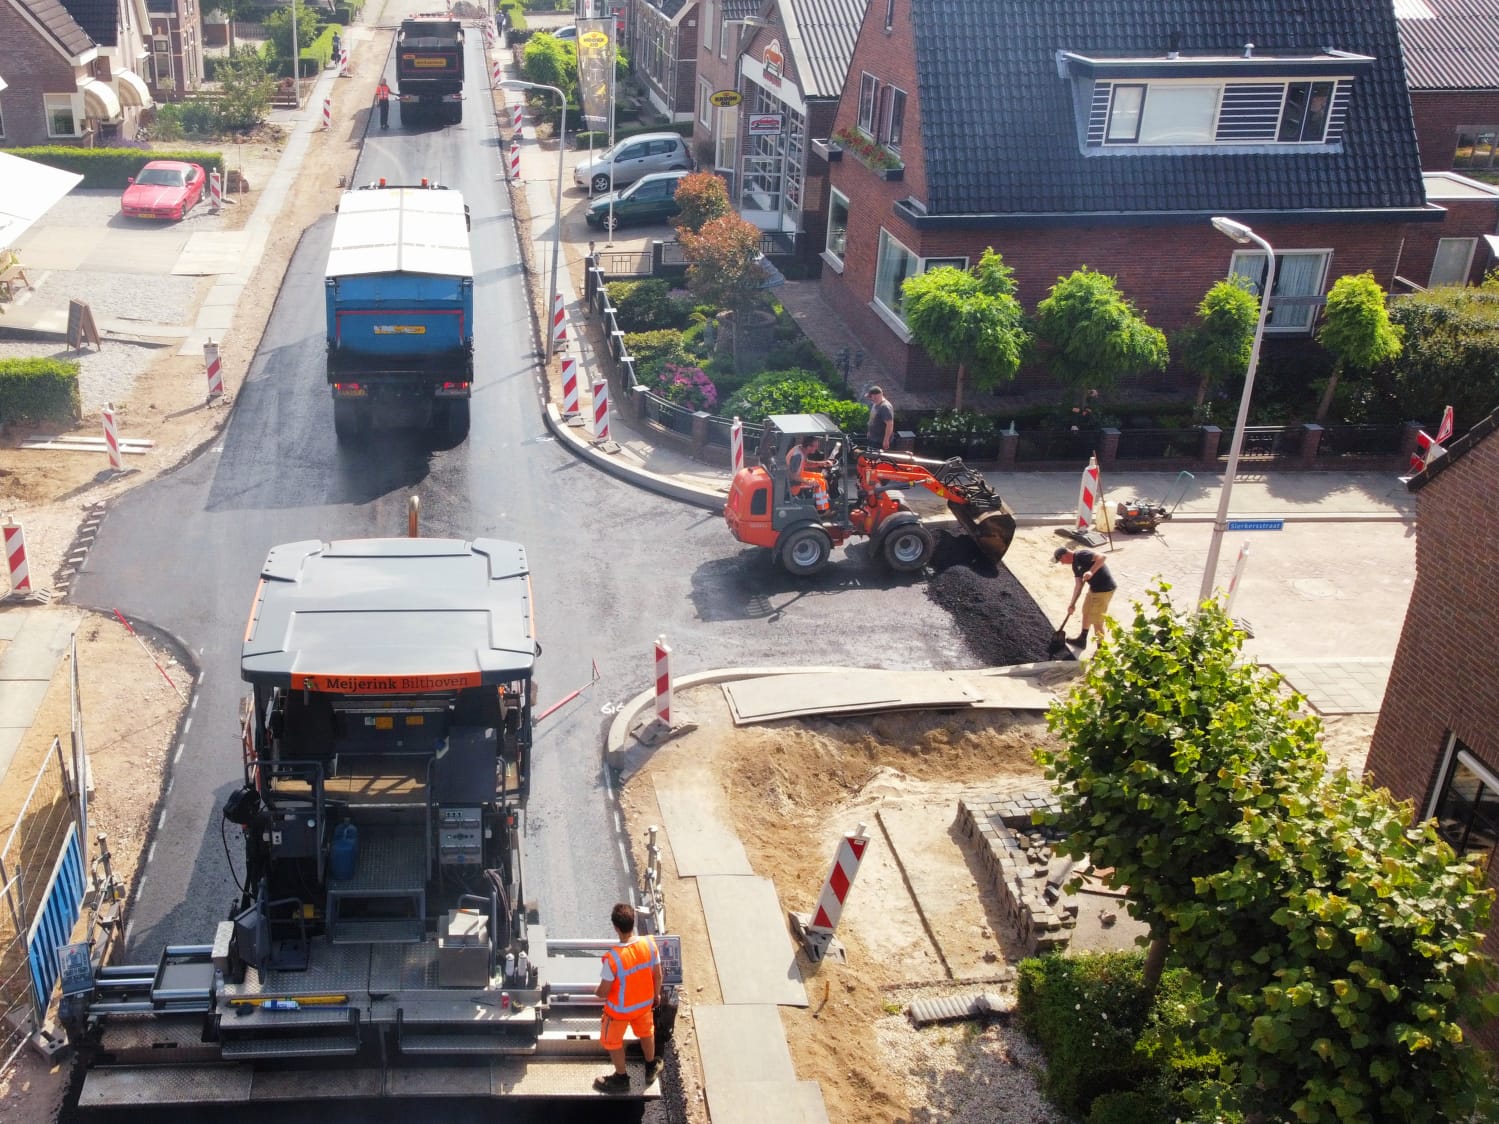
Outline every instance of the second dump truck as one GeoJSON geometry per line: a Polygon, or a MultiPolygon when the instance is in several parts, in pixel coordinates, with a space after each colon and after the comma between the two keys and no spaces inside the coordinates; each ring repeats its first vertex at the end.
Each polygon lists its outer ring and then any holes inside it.
{"type": "Polygon", "coordinates": [[[327,377],[333,399],[335,430],[340,441],[355,439],[376,422],[437,426],[458,439],[468,432],[473,377],[474,285],[468,210],[459,192],[423,182],[419,185],[388,185],[382,182],[346,192],[339,204],[325,276],[327,377]]]}
{"type": "Polygon", "coordinates": [[[462,23],[455,19],[417,17],[404,20],[398,31],[395,51],[398,97],[401,104],[403,122],[425,118],[456,124],[462,120],[464,69],[464,36],[462,23]]]}

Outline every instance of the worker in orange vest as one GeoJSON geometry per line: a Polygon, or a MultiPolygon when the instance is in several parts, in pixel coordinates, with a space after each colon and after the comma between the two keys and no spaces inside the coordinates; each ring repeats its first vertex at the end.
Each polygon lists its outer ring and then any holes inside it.
{"type": "Polygon", "coordinates": [[[662,997],[663,977],[660,956],[652,936],[634,936],[636,917],[633,907],[626,903],[617,903],[611,913],[611,921],[620,941],[602,957],[601,980],[595,994],[605,1001],[601,1024],[602,1043],[613,1063],[613,1072],[599,1077],[592,1084],[597,1091],[608,1093],[628,1093],[631,1087],[625,1059],[624,1036],[627,1026],[640,1041],[646,1062],[646,1086],[652,1084],[660,1074],[661,1062],[655,1051],[654,1012],[662,997]]]}
{"type": "Polygon", "coordinates": [[[382,76],[376,90],[376,96],[381,129],[388,128],[390,89],[382,76]]]}

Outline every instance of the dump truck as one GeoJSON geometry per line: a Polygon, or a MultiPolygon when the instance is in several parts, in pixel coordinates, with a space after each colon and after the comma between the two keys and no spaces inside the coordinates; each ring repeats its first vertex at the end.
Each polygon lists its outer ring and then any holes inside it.
{"type": "Polygon", "coordinates": [[[724,514],[730,532],[741,542],[769,549],[774,560],[795,576],[817,573],[828,563],[833,547],[859,537],[869,537],[877,556],[896,572],[918,572],[930,562],[936,543],[931,530],[904,500],[904,490],[919,486],[945,499],[949,510],[991,561],[1001,561],[1013,540],[1016,526],[1012,512],[981,474],[957,458],[941,461],[859,446],[824,414],[773,415],[766,419],[758,449],[759,464],[743,468],[733,476],[724,514]],[[814,458],[833,462],[816,475],[818,487],[808,487],[806,474],[793,480],[787,461],[788,451],[808,438],[818,438],[822,445],[814,458]]]}
{"type": "Polygon", "coordinates": [[[381,181],[346,192],[339,203],[325,275],[327,379],[333,400],[335,433],[340,441],[358,440],[375,424],[432,425],[459,439],[468,433],[474,366],[474,285],[469,212],[460,193],[426,181],[413,185],[394,185],[381,181]]]}
{"type": "MultiPolygon", "coordinates": [[[[519,543],[489,539],[391,538],[287,543],[269,551],[249,613],[240,667],[250,691],[243,706],[242,773],[222,808],[222,822],[242,853],[232,873],[241,890],[227,916],[201,943],[173,945],[137,965],[94,965],[91,985],[64,998],[59,1014],[84,1063],[81,1108],[433,1096],[545,1100],[595,1097],[592,1081],[608,1064],[600,1042],[599,957],[610,939],[557,939],[545,931],[521,869],[524,816],[532,773],[533,669],[538,655],[527,556],[519,543]]],[[[639,928],[656,933],[667,982],[658,1016],[657,1042],[668,1042],[680,996],[680,940],[665,932],[658,871],[648,870],[639,928]]],[[[627,1101],[659,1096],[635,1063],[627,1101]]]]}
{"type": "Polygon", "coordinates": [[[403,20],[399,27],[395,46],[397,91],[403,124],[427,119],[454,124],[462,121],[464,72],[464,28],[458,19],[428,16],[416,16],[403,20]]]}

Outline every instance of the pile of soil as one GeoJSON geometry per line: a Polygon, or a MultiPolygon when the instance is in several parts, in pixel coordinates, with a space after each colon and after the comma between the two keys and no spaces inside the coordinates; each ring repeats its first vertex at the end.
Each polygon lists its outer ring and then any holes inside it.
{"type": "Polygon", "coordinates": [[[1048,660],[1048,646],[1055,628],[1019,581],[1003,566],[987,559],[967,534],[940,531],[931,563],[933,574],[927,584],[927,596],[951,615],[955,626],[982,665],[999,666],[1048,660]]]}

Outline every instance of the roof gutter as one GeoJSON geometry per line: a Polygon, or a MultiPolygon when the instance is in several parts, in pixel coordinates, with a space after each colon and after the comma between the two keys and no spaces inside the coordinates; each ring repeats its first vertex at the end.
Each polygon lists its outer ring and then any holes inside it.
{"type": "Polygon", "coordinates": [[[1028,229],[1058,227],[1196,225],[1209,221],[1214,215],[1227,213],[1242,220],[1256,220],[1272,223],[1305,222],[1350,224],[1381,223],[1440,222],[1446,217],[1446,209],[1431,205],[1385,208],[1332,208],[1289,211],[1285,210],[1245,209],[1223,206],[1211,210],[1142,212],[1103,211],[1091,212],[1037,212],[927,213],[915,200],[905,199],[894,203],[895,213],[914,228],[927,231],[989,228],[1006,229],[1028,229]]]}

